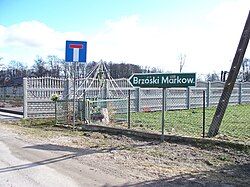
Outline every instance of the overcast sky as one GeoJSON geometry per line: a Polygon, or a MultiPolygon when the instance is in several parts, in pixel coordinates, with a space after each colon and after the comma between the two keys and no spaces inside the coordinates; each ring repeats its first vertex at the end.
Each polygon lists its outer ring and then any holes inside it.
{"type": "MultiPolygon", "coordinates": [[[[65,40],[71,40],[88,41],[87,61],[96,61],[103,60],[107,61],[132,63],[144,66],[152,66],[160,68],[166,71],[179,72],[179,63],[181,54],[186,56],[183,72],[211,73],[223,70],[229,70],[250,8],[250,0],[244,0],[125,0],[23,0],[0,0],[0,57],[3,57],[0,63],[7,63],[11,60],[17,60],[25,63],[31,67],[37,55],[44,57],[48,55],[56,55],[63,59],[65,55],[65,40]]],[[[246,53],[246,57],[250,58],[250,50],[249,47],[246,53]]]]}

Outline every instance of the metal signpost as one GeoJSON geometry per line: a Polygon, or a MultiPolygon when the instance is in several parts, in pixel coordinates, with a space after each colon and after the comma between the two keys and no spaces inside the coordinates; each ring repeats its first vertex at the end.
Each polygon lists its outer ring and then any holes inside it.
{"type": "Polygon", "coordinates": [[[66,41],[66,46],[65,61],[68,62],[74,62],[74,75],[73,92],[73,128],[75,128],[75,110],[76,88],[76,69],[78,62],[86,63],[87,46],[87,42],[85,41],[66,41]]]}
{"type": "Polygon", "coordinates": [[[161,138],[163,142],[164,138],[164,131],[165,127],[164,126],[165,122],[166,96],[166,88],[168,88],[179,87],[177,88],[184,87],[195,86],[196,84],[196,74],[194,73],[173,73],[169,74],[163,73],[150,73],[142,74],[144,73],[133,74],[129,79],[130,83],[135,87],[148,88],[162,88],[162,134],[161,138]]]}

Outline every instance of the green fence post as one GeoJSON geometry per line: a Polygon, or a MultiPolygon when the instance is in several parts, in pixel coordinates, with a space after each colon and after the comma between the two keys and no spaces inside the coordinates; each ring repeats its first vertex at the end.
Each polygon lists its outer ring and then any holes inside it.
{"type": "Polygon", "coordinates": [[[203,90],[203,121],[202,119],[203,123],[203,127],[201,128],[203,128],[202,135],[203,133],[203,138],[205,138],[205,105],[206,99],[205,101],[206,96],[205,93],[206,95],[205,90],[203,90]]]}
{"type": "Polygon", "coordinates": [[[58,121],[57,120],[57,101],[55,101],[55,124],[56,126],[58,121]]]}
{"type": "Polygon", "coordinates": [[[130,129],[130,124],[131,126],[130,122],[131,118],[131,107],[130,109],[131,105],[131,101],[130,103],[131,97],[131,92],[129,88],[128,93],[128,107],[127,116],[128,120],[127,118],[128,124],[128,129],[130,129]]]}
{"type": "Polygon", "coordinates": [[[83,106],[82,114],[82,118],[84,121],[85,123],[87,121],[86,114],[86,91],[84,88],[83,95],[83,99],[82,108],[83,106]]]}
{"type": "Polygon", "coordinates": [[[242,82],[240,82],[239,85],[239,92],[238,90],[239,94],[238,99],[238,104],[241,104],[242,102],[242,82]]]}
{"type": "Polygon", "coordinates": [[[187,87],[187,92],[186,105],[187,109],[190,109],[190,96],[191,88],[189,87],[187,87]]]}
{"type": "Polygon", "coordinates": [[[166,89],[167,88],[163,88],[162,91],[162,129],[160,130],[162,130],[161,134],[162,132],[161,137],[161,141],[164,141],[164,136],[165,122],[165,111],[166,97],[165,93],[166,89]]]}

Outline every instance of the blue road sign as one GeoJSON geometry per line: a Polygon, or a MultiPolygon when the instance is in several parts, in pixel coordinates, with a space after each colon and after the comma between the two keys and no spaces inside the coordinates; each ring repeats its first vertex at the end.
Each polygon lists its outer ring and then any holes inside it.
{"type": "Polygon", "coordinates": [[[86,62],[87,45],[87,42],[83,41],[66,41],[66,46],[65,61],[68,62],[86,62]]]}

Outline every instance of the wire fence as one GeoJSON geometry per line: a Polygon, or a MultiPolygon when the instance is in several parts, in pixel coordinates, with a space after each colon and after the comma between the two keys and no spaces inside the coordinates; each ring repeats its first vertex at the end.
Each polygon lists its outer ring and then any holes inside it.
{"type": "MultiPolygon", "coordinates": [[[[198,108],[184,109],[176,110],[166,109],[164,116],[165,119],[164,124],[164,134],[183,136],[196,137],[203,137],[203,132],[207,134],[215,112],[217,107],[208,107],[204,109],[199,107],[198,108]]],[[[250,104],[241,104],[239,105],[229,105],[224,116],[222,123],[220,127],[219,134],[214,138],[230,141],[236,141],[245,143],[250,145],[250,120],[249,116],[250,112],[250,104]]],[[[158,133],[162,133],[162,111],[156,111],[155,112],[149,111],[144,111],[142,112],[135,112],[131,113],[131,128],[133,129],[158,133]]]]}
{"type": "MultiPolygon", "coordinates": [[[[77,97],[75,105],[75,114],[76,124],[95,124],[128,128],[159,133],[162,133],[162,89],[155,88],[151,89],[130,88],[127,79],[116,80],[115,83],[107,82],[103,88],[98,87],[98,81],[93,79],[86,80],[78,80],[77,85],[77,96],[85,94],[86,99],[77,97]],[[130,97],[130,105],[128,105],[128,97],[130,97]],[[97,99],[98,94],[101,98],[97,99]],[[117,85],[112,87],[113,84],[117,85]]],[[[164,123],[164,133],[174,135],[200,137],[203,135],[203,119],[205,116],[205,133],[207,133],[224,86],[224,82],[197,82],[197,87],[167,89],[166,92],[164,123]],[[204,103],[204,99],[206,108],[204,117],[202,107],[204,103]],[[207,92],[203,99],[203,91],[207,92]]],[[[0,88],[0,105],[2,101],[16,102],[19,99],[20,106],[24,102],[24,117],[31,118],[37,118],[54,117],[56,113],[57,123],[72,125],[73,115],[72,84],[72,80],[68,80],[47,77],[41,78],[24,79],[24,86],[20,88],[0,88]],[[61,100],[55,103],[51,101],[51,95],[56,94],[63,96],[61,100]],[[70,96],[67,101],[65,96],[70,96]]],[[[227,109],[219,131],[217,138],[228,140],[235,140],[249,143],[250,135],[250,120],[249,116],[250,106],[250,82],[236,83],[229,101],[229,105],[227,109]]]]}
{"type": "MultiPolygon", "coordinates": [[[[162,92],[156,92],[153,99],[148,98],[148,102],[144,103],[141,111],[136,111],[133,104],[133,92],[129,92],[130,96],[126,99],[93,99],[77,100],[75,107],[76,115],[76,124],[78,125],[91,124],[116,127],[127,129],[128,128],[147,132],[162,133],[162,96],[162,92]],[[152,106],[158,107],[152,111],[152,106]],[[148,103],[151,107],[147,107],[148,103]],[[156,100],[155,98],[161,98],[156,100]]],[[[166,103],[171,102],[171,105],[166,105],[164,112],[164,134],[173,135],[195,137],[201,137],[206,136],[214,114],[216,109],[215,106],[203,108],[202,106],[206,106],[206,100],[207,96],[203,90],[199,92],[190,92],[190,105],[189,109],[180,109],[172,108],[172,106],[178,107],[180,97],[178,95],[170,97],[166,97],[166,103]],[[203,93],[203,97],[199,96],[203,93]]],[[[231,141],[239,141],[248,144],[250,143],[250,120],[249,116],[250,110],[250,104],[230,104],[227,109],[218,135],[214,138],[231,141]]],[[[56,113],[57,123],[72,125],[73,115],[73,100],[68,101],[58,101],[56,105],[57,112],[56,113]]],[[[170,93],[166,92],[166,96],[170,93]]],[[[183,94],[186,94],[183,89],[183,94]]]]}
{"type": "MultiPolygon", "coordinates": [[[[206,102],[205,98],[202,97],[203,91],[202,89],[194,92],[190,92],[190,90],[184,89],[170,89],[166,91],[166,95],[164,113],[164,132],[165,134],[185,136],[190,136],[201,137],[203,134],[203,115],[204,115],[202,107],[204,101],[206,102]],[[189,93],[188,100],[186,98],[187,93],[189,93]]],[[[162,97],[163,97],[161,92],[155,92],[160,99],[156,101],[152,100],[147,103],[153,103],[158,106],[158,110],[151,111],[149,107],[144,107],[141,112],[131,112],[131,128],[159,133],[162,133],[163,118],[162,109],[163,102],[162,97]]]]}
{"type": "MultiPolygon", "coordinates": [[[[243,104],[241,105],[232,105],[227,107],[222,123],[220,127],[218,139],[219,138],[226,140],[236,140],[250,143],[250,117],[249,119],[250,113],[250,104],[243,104]]],[[[215,109],[213,110],[212,111],[212,116],[215,112],[215,109]]],[[[211,116],[210,119],[212,120],[211,116]]]]}
{"type": "MultiPolygon", "coordinates": [[[[76,100],[75,105],[75,115],[76,125],[91,124],[95,124],[113,126],[117,126],[127,128],[128,108],[128,103],[127,99],[107,99],[103,100],[99,99],[83,99],[79,100],[76,100]]],[[[55,120],[57,124],[72,125],[73,117],[74,114],[73,109],[73,100],[61,100],[56,102],[55,103],[55,120]]]]}

